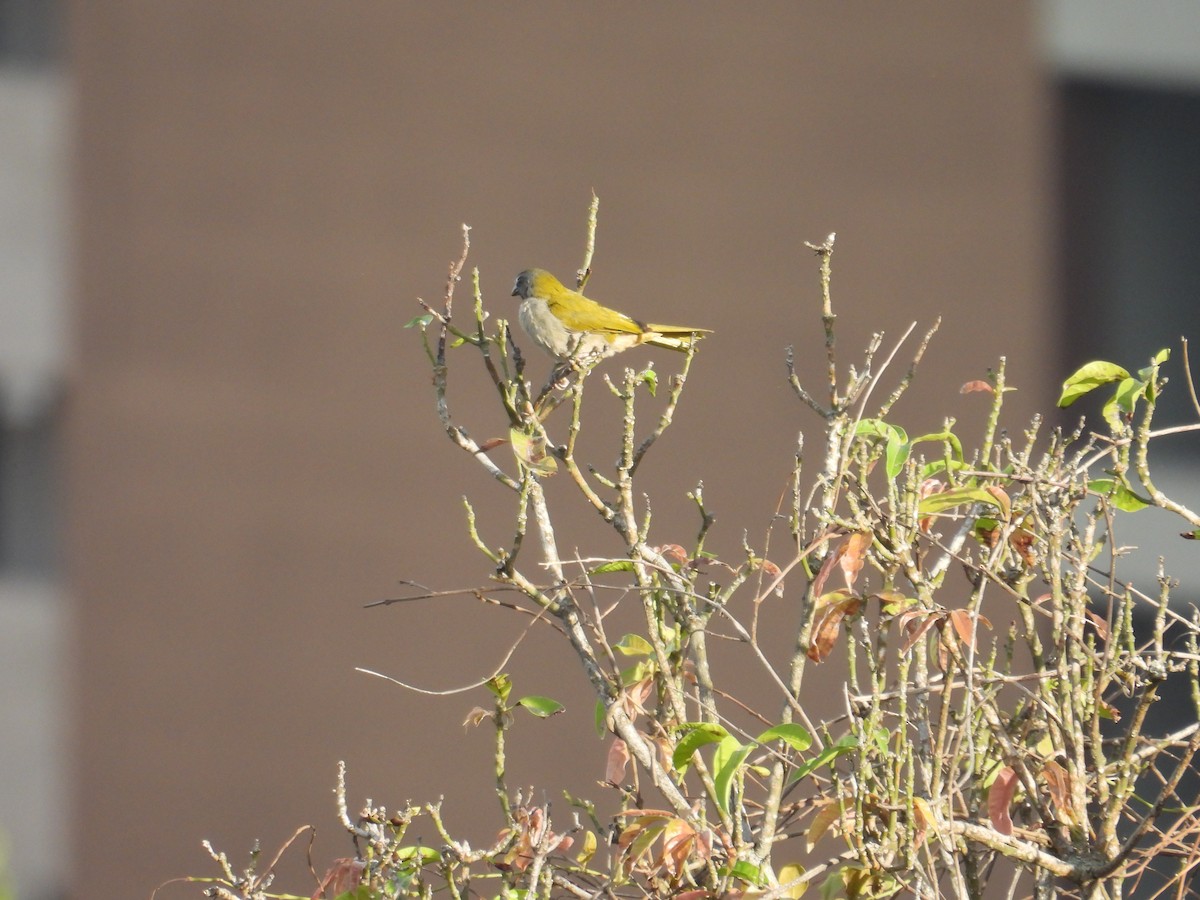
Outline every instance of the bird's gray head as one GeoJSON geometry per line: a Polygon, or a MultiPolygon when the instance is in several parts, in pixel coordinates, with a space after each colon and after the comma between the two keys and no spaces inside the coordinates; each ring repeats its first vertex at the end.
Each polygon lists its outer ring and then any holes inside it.
{"type": "Polygon", "coordinates": [[[531,293],[533,281],[535,273],[534,270],[524,270],[517,276],[511,296],[518,296],[523,299],[528,299],[531,293]]]}

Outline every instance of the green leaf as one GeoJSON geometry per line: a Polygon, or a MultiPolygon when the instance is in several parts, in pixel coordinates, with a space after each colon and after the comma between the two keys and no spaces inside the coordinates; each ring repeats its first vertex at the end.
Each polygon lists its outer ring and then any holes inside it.
{"type": "Polygon", "coordinates": [[[626,634],[614,645],[614,649],[626,656],[652,656],[654,647],[644,638],[636,634],[626,634]]]}
{"type": "Polygon", "coordinates": [[[942,512],[949,509],[966,504],[983,503],[1000,509],[1001,504],[997,497],[980,488],[957,488],[927,496],[918,503],[917,512],[918,518],[942,512]]]}
{"type": "Polygon", "coordinates": [[[728,814],[733,784],[737,780],[740,769],[748,756],[758,745],[752,742],[743,746],[735,737],[729,735],[720,742],[714,754],[713,767],[716,771],[714,778],[714,785],[717,803],[721,810],[728,814]]]}
{"type": "Polygon", "coordinates": [[[1137,400],[1145,394],[1148,381],[1144,379],[1126,378],[1119,383],[1110,402],[1114,402],[1127,413],[1132,413],[1135,409],[1137,400]]]}
{"type": "Polygon", "coordinates": [[[894,479],[901,473],[910,453],[911,447],[906,431],[902,428],[878,419],[862,419],[856,426],[855,436],[883,439],[885,443],[886,469],[889,479],[894,479]]]}
{"type": "Polygon", "coordinates": [[[788,781],[796,781],[808,775],[831,762],[838,757],[854,750],[858,745],[858,738],[852,734],[847,734],[833,744],[827,745],[817,756],[796,768],[790,777],[788,781]]]}
{"type": "Polygon", "coordinates": [[[658,381],[657,374],[650,366],[638,374],[638,378],[647,385],[648,390],[652,397],[656,396],[657,385],[658,381]]]}
{"type": "Polygon", "coordinates": [[[693,754],[702,747],[708,744],[721,741],[729,737],[728,732],[722,726],[712,723],[688,723],[682,726],[683,735],[677,742],[676,747],[672,755],[672,767],[678,771],[683,771],[689,764],[693,754]]]}
{"type": "Polygon", "coordinates": [[[557,470],[557,460],[547,452],[545,438],[541,436],[534,436],[526,434],[515,428],[510,430],[510,440],[513,451],[519,463],[526,467],[536,475],[545,476],[554,474],[557,470]]]}
{"type": "Polygon", "coordinates": [[[762,744],[776,739],[780,740],[799,752],[803,752],[811,747],[813,741],[812,736],[807,730],[796,724],[785,723],[773,727],[765,731],[756,738],[758,743],[762,744]]]}
{"type": "Polygon", "coordinates": [[[424,313],[426,314],[419,315],[407,322],[403,327],[408,328],[419,327],[423,329],[433,320],[433,315],[429,313],[424,313]]]}
{"type": "Polygon", "coordinates": [[[511,677],[506,674],[498,674],[487,681],[485,686],[496,696],[503,702],[506,702],[512,687],[511,677]]]}
{"type": "Polygon", "coordinates": [[[596,732],[599,738],[603,739],[607,735],[606,714],[606,708],[603,700],[597,700],[594,711],[594,724],[596,732]]]}
{"type": "Polygon", "coordinates": [[[763,874],[760,868],[754,865],[747,860],[738,860],[731,868],[729,872],[732,876],[748,884],[756,886],[761,886],[765,883],[763,874]]]}
{"type": "Polygon", "coordinates": [[[903,428],[891,424],[879,419],[861,419],[856,426],[855,435],[861,437],[873,437],[882,439],[889,442],[894,442],[903,444],[908,442],[907,432],[903,428]]]}
{"type": "Polygon", "coordinates": [[[921,442],[944,442],[950,445],[951,453],[954,461],[962,465],[964,458],[961,442],[954,433],[948,430],[944,430],[940,432],[925,434],[911,440],[910,444],[915,445],[921,442]]]}
{"type": "Polygon", "coordinates": [[[563,704],[546,696],[530,695],[516,701],[516,705],[523,707],[536,717],[547,718],[562,712],[565,708],[563,704]]]}
{"type": "Polygon", "coordinates": [[[1101,361],[1093,361],[1084,365],[1064,381],[1062,393],[1057,404],[1061,409],[1071,405],[1080,397],[1105,384],[1129,378],[1130,374],[1125,369],[1112,363],[1101,361]]]}
{"type": "Polygon", "coordinates": [[[605,562],[589,570],[589,575],[603,574],[621,571],[633,571],[634,565],[632,560],[624,559],[618,559],[605,562]]]}
{"type": "Polygon", "coordinates": [[[902,472],[911,452],[911,444],[907,442],[902,442],[889,439],[886,444],[885,457],[885,465],[887,477],[891,480],[895,480],[902,472]]]}
{"type": "MultiPolygon", "coordinates": [[[[777,879],[780,885],[786,885],[801,878],[807,872],[804,867],[795,863],[789,863],[780,868],[777,879]]],[[[798,900],[807,888],[807,881],[786,889],[782,896],[788,900],[798,900]]]]}
{"type": "Polygon", "coordinates": [[[442,857],[440,852],[432,848],[414,845],[390,851],[393,858],[397,860],[414,860],[424,864],[438,863],[442,857]]]}
{"type": "Polygon", "coordinates": [[[1137,494],[1125,484],[1113,479],[1094,479],[1087,484],[1089,490],[1108,498],[1115,507],[1125,512],[1135,512],[1153,505],[1152,501],[1137,494]]]}
{"type": "Polygon", "coordinates": [[[926,463],[919,473],[922,481],[936,474],[946,471],[957,471],[968,468],[967,463],[957,460],[951,460],[939,459],[926,463]]]}

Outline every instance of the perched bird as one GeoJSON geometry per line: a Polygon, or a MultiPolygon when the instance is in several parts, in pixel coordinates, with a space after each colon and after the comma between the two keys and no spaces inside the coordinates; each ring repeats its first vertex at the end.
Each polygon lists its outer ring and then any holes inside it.
{"type": "Polygon", "coordinates": [[[517,276],[512,295],[521,298],[518,315],[521,326],[539,346],[560,361],[602,359],[642,343],[685,352],[709,329],[645,323],[606,307],[565,286],[549,272],[541,269],[527,269],[517,276]]]}

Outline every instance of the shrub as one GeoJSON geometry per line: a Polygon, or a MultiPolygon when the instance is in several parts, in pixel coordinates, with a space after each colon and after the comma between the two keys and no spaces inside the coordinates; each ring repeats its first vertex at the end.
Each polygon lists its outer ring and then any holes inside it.
{"type": "MultiPolygon", "coordinates": [[[[700,523],[691,546],[653,544],[638,475],[680,408],[695,346],[664,385],[651,367],[610,376],[583,362],[536,392],[509,322],[486,315],[477,280],[466,326],[454,305],[469,246],[465,229],[463,254],[451,267],[444,299],[415,320],[432,370],[437,412],[447,435],[518,501],[509,537],[501,550],[483,541],[468,503],[470,537],[523,608],[566,640],[596,698],[596,724],[610,744],[604,781],[617,814],[604,817],[592,799],[570,798],[575,812],[562,815],[507,786],[505,736],[518,712],[552,716],[561,706],[547,696],[515,696],[508,675],[489,679],[490,705],[472,710],[471,722],[494,729],[499,836],[477,850],[451,835],[437,804],[349,813],[339,773],[340,815],[358,851],[331,868],[314,896],[385,897],[448,895],[603,897],[795,897],[816,883],[825,897],[980,897],[989,885],[1010,895],[1116,897],[1133,885],[1183,896],[1200,855],[1200,806],[1185,777],[1200,742],[1198,614],[1172,606],[1169,572],[1148,586],[1122,580],[1120,534],[1140,508],[1157,507],[1181,518],[1185,539],[1200,536],[1200,516],[1160,491],[1151,476],[1147,448],[1168,434],[1199,427],[1154,430],[1166,351],[1134,374],[1105,361],[1087,364],[1064,383],[1060,407],[1096,390],[1107,391],[1102,430],[1063,430],[1036,419],[1016,438],[1000,427],[1007,387],[1004,362],[962,391],[981,393],[991,407],[983,435],[969,447],[952,427],[911,437],[892,415],[935,329],[916,345],[906,372],[890,377],[912,330],[886,351],[876,335],[858,366],[844,369],[837,356],[830,283],[833,236],[816,246],[827,376],[819,391],[803,387],[788,355],[790,382],[799,401],[817,415],[820,438],[797,445],[790,501],[770,557],[747,542],[739,559],[718,559],[705,546],[712,519],[699,488],[690,495],[700,523]],[[569,558],[560,553],[543,480],[556,472],[575,486],[574,499],[620,538],[619,558],[569,558]],[[511,429],[506,439],[477,443],[454,415],[446,389],[449,371],[479,360],[511,429]],[[575,454],[586,416],[585,389],[610,391],[620,400],[619,459],[611,470],[589,468],[575,454]],[[773,697],[737,698],[710,663],[715,640],[732,640],[773,686],[773,697]],[[846,662],[841,713],[814,720],[806,708],[806,686],[831,685],[820,666],[836,654],[846,662]],[[783,656],[759,639],[760,610],[792,603],[795,629],[783,656]],[[1170,681],[1182,699],[1170,733],[1151,733],[1147,717],[1170,681]],[[619,602],[640,609],[639,631],[608,634],[607,616],[619,602]],[[430,821],[443,845],[424,847],[407,836],[417,819],[430,821]]],[[[222,870],[213,897],[266,897],[271,873],[237,872],[216,852],[222,870]]],[[[595,205],[580,285],[590,273],[595,205]]],[[[1195,404],[1184,342],[1184,373],[1195,404]]]]}

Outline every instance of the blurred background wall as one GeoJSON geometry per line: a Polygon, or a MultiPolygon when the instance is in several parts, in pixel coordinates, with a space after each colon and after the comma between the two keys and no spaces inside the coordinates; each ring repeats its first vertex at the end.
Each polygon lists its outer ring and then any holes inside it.
{"type": "MultiPolygon", "coordinates": [[[[441,291],[465,221],[491,314],[513,315],[512,276],[533,264],[569,276],[582,259],[585,211],[593,188],[602,200],[591,294],[643,317],[712,327],[674,426],[642,473],[655,501],[655,541],[688,543],[696,518],[683,494],[701,480],[718,521],[711,548],[735,557],[745,531],[760,543],[789,473],[797,431],[818,426],[786,386],[783,348],[794,343],[802,378],[816,380],[822,361],[814,258],[802,245],[835,230],[834,293],[845,360],[873,334],[944,321],[898,419],[919,433],[955,414],[964,434],[977,433],[981,404],[957,392],[1005,355],[1015,394],[1009,427],[1054,404],[1056,382],[1092,352],[1147,354],[1195,328],[1200,58],[1200,19],[1193,4],[1062,1],[995,4],[461,4],[0,0],[0,391],[0,830],[22,898],[143,896],[172,876],[216,873],[198,844],[205,837],[240,862],[257,838],[269,855],[299,824],[317,824],[316,866],[352,851],[336,824],[331,790],[337,760],[349,762],[351,803],[446,799],[451,824],[484,841],[494,833],[487,736],[459,725],[479,694],[432,700],[354,671],[359,665],[440,690],[487,675],[524,624],[464,596],[364,611],[363,603],[402,593],[401,578],[444,590],[483,584],[488,569],[465,536],[461,497],[469,494],[492,543],[504,543],[511,500],[439,431],[418,335],[401,327],[441,291]]],[[[515,734],[513,784],[593,786],[605,751],[591,732],[591,707],[562,648],[535,635],[513,668],[519,690],[567,698],[569,713],[515,734]]],[[[478,438],[504,432],[478,373],[464,366],[450,384],[456,416],[478,438]]],[[[620,552],[613,538],[579,515],[563,519],[564,533],[587,553],[620,552]]],[[[1175,454],[1178,484],[1194,479],[1194,444],[1175,454]]],[[[302,852],[291,852],[287,889],[305,892],[302,852]]],[[[595,421],[611,423],[615,406],[593,392],[595,421]]],[[[552,500],[570,503],[569,485],[550,484],[552,500]]],[[[634,350],[667,373],[678,363],[634,350]]]]}

